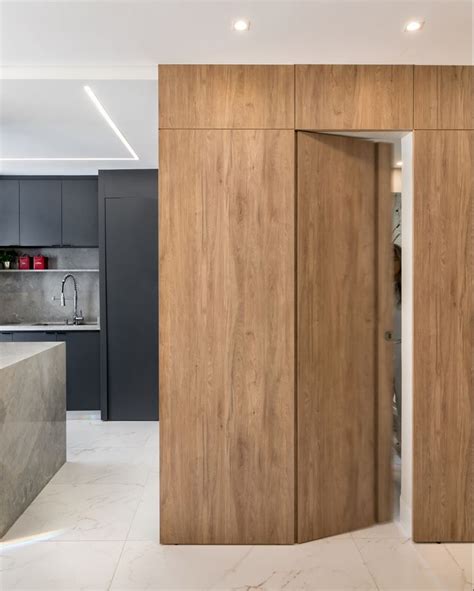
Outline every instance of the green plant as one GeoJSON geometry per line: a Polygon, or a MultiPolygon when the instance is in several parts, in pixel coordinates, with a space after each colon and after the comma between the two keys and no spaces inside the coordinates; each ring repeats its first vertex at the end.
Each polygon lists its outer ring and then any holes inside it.
{"type": "Polygon", "coordinates": [[[5,263],[12,262],[16,259],[17,255],[16,251],[10,250],[1,250],[0,253],[0,263],[5,263]]]}

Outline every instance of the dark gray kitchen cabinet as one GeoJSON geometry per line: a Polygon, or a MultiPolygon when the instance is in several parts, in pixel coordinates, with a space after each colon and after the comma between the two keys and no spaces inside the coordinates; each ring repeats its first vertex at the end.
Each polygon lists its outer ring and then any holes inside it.
{"type": "Polygon", "coordinates": [[[98,410],[100,406],[100,342],[99,331],[71,331],[69,332],[57,332],[57,341],[64,341],[66,345],[66,352],[67,410],[98,410]]]}
{"type": "Polygon", "coordinates": [[[9,332],[0,332],[0,342],[11,342],[13,339],[13,333],[9,332]]]}
{"type": "Polygon", "coordinates": [[[10,333],[10,339],[2,338],[2,334],[9,336],[7,333],[0,333],[0,340],[12,340],[16,342],[66,342],[66,376],[67,410],[100,410],[100,337],[98,331],[77,331],[46,331],[14,332],[10,333]]]}
{"type": "Polygon", "coordinates": [[[53,332],[48,332],[37,331],[33,332],[13,332],[13,342],[52,342],[56,341],[56,334],[53,332]]]}
{"type": "Polygon", "coordinates": [[[20,246],[60,246],[62,241],[61,220],[61,180],[20,180],[20,246]]]}
{"type": "Polygon", "coordinates": [[[62,246],[98,247],[98,184],[97,179],[71,179],[73,180],[62,180],[62,246]]]}
{"type": "Polygon", "coordinates": [[[0,180],[0,246],[14,246],[19,244],[19,181],[13,180],[0,180]]]}
{"type": "Polygon", "coordinates": [[[99,235],[100,281],[102,393],[101,410],[102,420],[158,420],[158,170],[120,170],[115,171],[99,171],[99,235]]]}

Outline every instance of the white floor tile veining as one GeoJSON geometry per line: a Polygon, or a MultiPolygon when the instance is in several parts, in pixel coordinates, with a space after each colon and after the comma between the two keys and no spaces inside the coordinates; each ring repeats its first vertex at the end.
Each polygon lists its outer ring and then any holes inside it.
{"type": "Polygon", "coordinates": [[[49,590],[53,591],[104,590],[281,591],[326,591],[373,590],[416,591],[421,590],[472,591],[473,544],[413,544],[396,523],[384,524],[346,535],[294,546],[160,546],[159,541],[158,471],[158,424],[149,422],[105,423],[77,413],[68,422],[68,461],[13,526],[0,543],[0,590],[49,590]]]}

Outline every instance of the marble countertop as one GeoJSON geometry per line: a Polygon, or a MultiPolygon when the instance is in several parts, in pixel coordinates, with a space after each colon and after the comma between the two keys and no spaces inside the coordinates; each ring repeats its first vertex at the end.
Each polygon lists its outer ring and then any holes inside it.
{"type": "Polygon", "coordinates": [[[18,323],[14,324],[4,324],[0,325],[0,332],[38,331],[42,332],[71,331],[100,331],[100,325],[96,323],[87,323],[79,325],[57,323],[51,322],[52,323],[39,324],[41,323],[27,324],[18,323]]]}
{"type": "Polygon", "coordinates": [[[41,353],[55,347],[64,346],[64,343],[60,342],[50,342],[46,343],[38,342],[0,342],[0,370],[41,353]]]}

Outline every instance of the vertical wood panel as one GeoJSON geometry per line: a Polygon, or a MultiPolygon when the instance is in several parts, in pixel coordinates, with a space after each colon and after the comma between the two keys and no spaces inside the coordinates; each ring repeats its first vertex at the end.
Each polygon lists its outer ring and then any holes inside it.
{"type": "Polygon", "coordinates": [[[416,131],[414,148],[414,353],[414,540],[419,541],[473,541],[473,467],[472,444],[473,393],[472,375],[473,367],[472,346],[473,334],[472,183],[473,131],[416,131]]]}
{"type": "Polygon", "coordinates": [[[160,429],[161,543],[215,544],[294,543],[294,133],[290,131],[200,131],[160,131],[160,429]]]}
{"type": "Polygon", "coordinates": [[[473,109],[474,88],[473,79],[474,67],[470,66],[415,66],[414,103],[415,107],[414,116],[414,129],[474,129],[474,114],[473,109]]]}
{"type": "Polygon", "coordinates": [[[161,65],[159,69],[159,114],[160,128],[218,128],[249,129],[253,128],[294,129],[294,66],[282,65],[161,65]]]}
{"type": "Polygon", "coordinates": [[[333,130],[384,130],[413,129],[413,66],[367,65],[297,65],[295,70],[296,108],[296,129],[333,130]]]}
{"type": "Polygon", "coordinates": [[[298,427],[297,431],[298,475],[298,541],[302,542],[368,526],[375,522],[375,456],[374,452],[376,292],[375,277],[375,147],[373,143],[350,138],[300,132],[298,136],[297,221],[298,258],[297,273],[297,365],[298,427]]]}
{"type": "Polygon", "coordinates": [[[385,331],[393,331],[394,302],[393,297],[393,259],[392,226],[393,197],[391,190],[392,144],[378,143],[376,147],[376,169],[377,185],[376,194],[377,228],[377,339],[376,343],[377,351],[376,426],[376,518],[378,522],[388,521],[392,518],[393,510],[392,442],[393,422],[392,410],[393,402],[393,344],[385,339],[385,331]]]}

